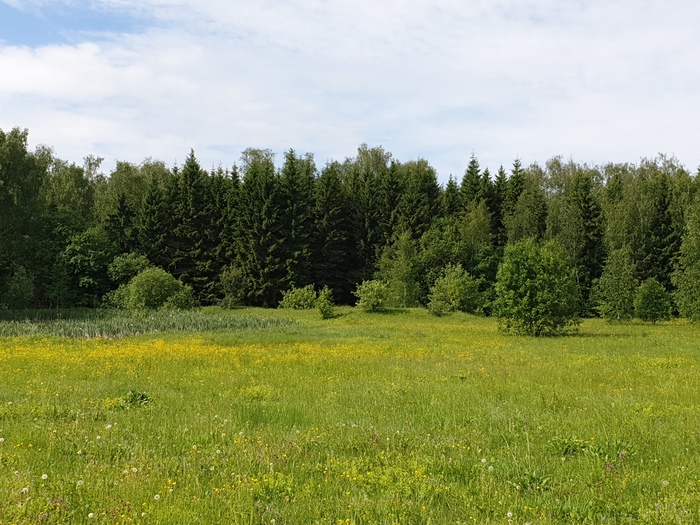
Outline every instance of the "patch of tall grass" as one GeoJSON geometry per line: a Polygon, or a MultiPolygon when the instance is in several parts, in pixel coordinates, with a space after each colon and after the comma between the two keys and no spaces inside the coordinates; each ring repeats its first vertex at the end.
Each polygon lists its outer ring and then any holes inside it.
{"type": "Polygon", "coordinates": [[[266,318],[258,316],[237,315],[228,313],[206,313],[200,310],[179,311],[167,310],[140,311],[109,309],[74,309],[72,310],[46,310],[6,311],[0,312],[0,337],[39,336],[56,336],[80,339],[103,338],[111,339],[148,334],[176,332],[201,332],[273,329],[293,325],[294,321],[283,318],[266,318]]]}

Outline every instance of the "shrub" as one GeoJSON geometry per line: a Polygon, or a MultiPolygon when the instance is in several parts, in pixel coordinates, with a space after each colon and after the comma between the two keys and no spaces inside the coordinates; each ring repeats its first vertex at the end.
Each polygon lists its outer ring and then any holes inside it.
{"type": "Polygon", "coordinates": [[[381,280],[370,280],[368,281],[363,281],[357,288],[354,294],[358,299],[356,306],[359,310],[372,313],[385,311],[389,294],[388,285],[381,280]]]}
{"type": "Polygon", "coordinates": [[[448,265],[444,271],[444,275],[436,280],[434,285],[431,287],[429,295],[428,310],[434,315],[439,316],[456,311],[463,311],[473,313],[476,309],[478,305],[479,293],[477,284],[471,276],[459,265],[448,265]]]}
{"type": "Polygon", "coordinates": [[[177,291],[167,298],[163,305],[163,308],[175,310],[190,310],[199,306],[198,302],[194,295],[192,287],[188,285],[183,285],[180,290],[177,291]]]}
{"type": "Polygon", "coordinates": [[[496,290],[496,299],[494,303],[494,313],[499,318],[500,328],[505,331],[537,336],[557,334],[579,323],[578,310],[579,294],[574,272],[562,248],[550,242],[540,247],[532,238],[507,247],[497,273],[496,290]]]}
{"type": "Polygon", "coordinates": [[[221,290],[224,296],[219,305],[224,308],[232,308],[243,304],[245,295],[244,276],[242,269],[234,265],[224,268],[219,277],[221,285],[221,290]]]}
{"type": "Polygon", "coordinates": [[[170,274],[161,268],[152,267],[142,271],[131,280],[127,286],[124,296],[125,307],[132,309],[139,309],[144,308],[153,309],[162,307],[170,297],[183,290],[184,285],[170,274]]]}
{"type": "Polygon", "coordinates": [[[316,305],[317,295],[312,284],[307,286],[300,288],[293,287],[285,292],[283,292],[283,297],[279,305],[280,308],[301,310],[306,309],[313,309],[316,305]]]}
{"type": "Polygon", "coordinates": [[[316,304],[322,319],[328,319],[334,317],[334,305],[332,297],[332,292],[328,286],[324,286],[324,288],[319,292],[316,304]]]}
{"type": "Polygon", "coordinates": [[[659,320],[665,320],[670,318],[671,306],[669,294],[662,285],[655,278],[651,278],[642,283],[638,290],[634,301],[635,313],[638,318],[645,321],[650,321],[655,324],[659,320]]]}

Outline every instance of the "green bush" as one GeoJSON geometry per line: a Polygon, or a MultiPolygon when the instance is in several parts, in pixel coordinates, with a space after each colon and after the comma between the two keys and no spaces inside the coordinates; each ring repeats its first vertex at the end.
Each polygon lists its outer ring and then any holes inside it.
{"type": "Polygon", "coordinates": [[[389,289],[385,282],[378,280],[369,280],[361,283],[353,293],[358,299],[356,306],[359,310],[372,313],[385,311],[389,297],[389,289]]]}
{"type": "Polygon", "coordinates": [[[440,316],[456,311],[462,311],[473,313],[478,307],[479,294],[478,285],[474,279],[459,265],[449,265],[445,268],[443,276],[438,278],[430,290],[429,296],[428,309],[433,315],[440,316]]]}
{"type": "Polygon", "coordinates": [[[279,305],[280,308],[300,310],[307,309],[313,309],[316,305],[317,295],[312,284],[301,288],[294,287],[283,293],[283,297],[279,305]]]}
{"type": "Polygon", "coordinates": [[[503,260],[498,269],[496,285],[496,299],[494,303],[494,313],[499,319],[500,328],[505,331],[534,336],[554,335],[563,332],[566,328],[579,324],[579,293],[574,271],[562,247],[550,242],[541,246],[531,239],[526,240],[506,247],[503,260]]]}
{"type": "Polygon", "coordinates": [[[183,285],[180,290],[179,290],[166,299],[163,305],[163,308],[175,310],[189,310],[200,306],[194,295],[192,287],[188,285],[183,285]]]}
{"type": "Polygon", "coordinates": [[[170,274],[161,268],[152,267],[142,271],[131,280],[127,286],[122,299],[126,308],[135,309],[154,309],[162,307],[170,297],[183,291],[184,285],[170,274]]]}
{"type": "Polygon", "coordinates": [[[224,308],[232,308],[243,305],[245,296],[244,275],[242,269],[234,264],[225,268],[220,274],[219,279],[224,296],[219,305],[224,308]]]}
{"type": "Polygon", "coordinates": [[[670,318],[671,308],[670,297],[664,286],[654,278],[651,278],[642,283],[638,290],[634,301],[635,313],[638,318],[645,321],[650,321],[655,324],[658,320],[665,320],[670,318]]]}
{"type": "Polygon", "coordinates": [[[334,309],[334,305],[332,297],[332,292],[328,286],[324,286],[324,288],[319,292],[316,304],[322,319],[328,319],[334,317],[335,314],[334,309]]]}

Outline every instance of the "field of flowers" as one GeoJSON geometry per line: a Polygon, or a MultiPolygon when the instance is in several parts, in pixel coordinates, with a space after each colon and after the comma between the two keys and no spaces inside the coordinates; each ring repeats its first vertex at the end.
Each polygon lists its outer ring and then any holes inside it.
{"type": "Polygon", "coordinates": [[[418,309],[371,315],[346,308],[334,320],[320,321],[317,312],[240,310],[225,315],[276,319],[255,329],[142,335],[137,337],[76,339],[42,335],[0,337],[0,524],[100,523],[373,524],[565,523],[688,524],[700,522],[700,329],[687,324],[609,326],[597,320],[584,322],[579,335],[544,340],[500,335],[495,321],[461,314],[437,319],[418,309]]]}

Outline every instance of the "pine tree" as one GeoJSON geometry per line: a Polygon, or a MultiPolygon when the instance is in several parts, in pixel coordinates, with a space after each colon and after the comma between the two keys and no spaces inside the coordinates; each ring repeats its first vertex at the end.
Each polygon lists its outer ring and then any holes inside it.
{"type": "Polygon", "coordinates": [[[147,256],[153,265],[163,268],[168,268],[169,260],[166,252],[173,226],[172,221],[172,215],[165,197],[165,190],[157,179],[153,178],[150,182],[139,215],[137,235],[140,251],[147,256]]]}
{"type": "Polygon", "coordinates": [[[105,223],[105,230],[110,239],[118,248],[120,252],[127,253],[138,250],[137,231],[135,225],[136,217],[135,213],[129,205],[125,193],[118,193],[116,208],[113,213],[107,216],[105,223]]]}
{"type": "Polygon", "coordinates": [[[286,276],[286,269],[282,257],[280,225],[281,210],[280,205],[280,185],[276,176],[272,151],[249,149],[243,153],[243,180],[239,194],[239,216],[237,232],[237,258],[234,264],[241,271],[243,293],[246,303],[257,306],[276,306],[281,299],[283,281],[286,276]]]}
{"type": "Polygon", "coordinates": [[[507,234],[504,222],[504,206],[507,198],[508,184],[507,176],[504,167],[500,166],[494,183],[492,207],[490,209],[492,221],[492,232],[495,246],[500,247],[506,246],[507,238],[507,234]]]}
{"type": "Polygon", "coordinates": [[[441,214],[446,217],[456,215],[462,211],[462,205],[461,207],[459,188],[456,181],[452,175],[450,175],[449,179],[441,196],[441,214]]]}
{"type": "Polygon", "coordinates": [[[435,171],[426,160],[417,160],[402,165],[405,182],[405,190],[401,196],[396,212],[398,217],[397,222],[399,230],[407,232],[415,239],[419,239],[429,227],[434,217],[438,215],[439,205],[439,187],[435,171]]]}
{"type": "Polygon", "coordinates": [[[472,153],[470,161],[461,181],[460,193],[462,201],[462,208],[466,210],[474,201],[478,201],[481,196],[483,184],[480,167],[479,163],[475,154],[472,153]]]}
{"type": "Polygon", "coordinates": [[[352,292],[360,279],[357,273],[357,260],[355,251],[356,241],[351,226],[350,208],[347,195],[341,181],[341,167],[336,161],[327,165],[322,171],[314,186],[313,232],[312,237],[312,280],[320,289],[328,285],[339,302],[348,303],[354,302],[352,292]]]}
{"type": "Polygon", "coordinates": [[[280,283],[283,290],[295,287],[301,287],[311,284],[311,274],[310,247],[313,225],[312,221],[313,197],[313,189],[315,177],[315,167],[312,156],[298,157],[292,149],[285,154],[285,162],[279,175],[280,219],[279,227],[280,243],[280,256],[285,266],[285,274],[280,283]]]}

